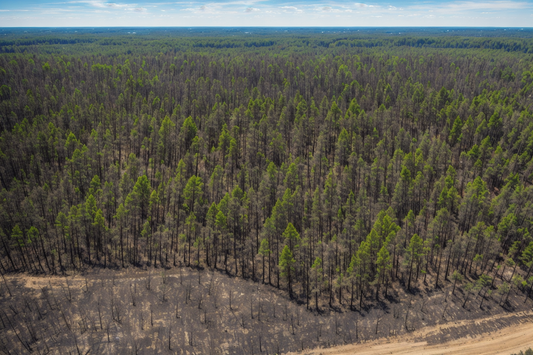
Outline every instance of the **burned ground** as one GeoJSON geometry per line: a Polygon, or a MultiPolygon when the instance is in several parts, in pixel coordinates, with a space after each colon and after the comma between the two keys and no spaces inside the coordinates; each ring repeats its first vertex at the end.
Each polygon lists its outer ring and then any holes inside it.
{"type": "Polygon", "coordinates": [[[463,321],[523,311],[531,308],[530,300],[526,302],[522,293],[513,293],[504,306],[500,306],[500,295],[487,296],[481,308],[481,295],[472,294],[463,309],[464,297],[463,291],[459,286],[452,295],[452,284],[436,290],[429,286],[420,288],[413,294],[405,293],[402,287],[395,287],[388,298],[376,302],[369,294],[362,309],[351,310],[345,305],[334,304],[332,309],[324,303],[319,312],[289,299],[285,291],[261,283],[228,276],[222,272],[185,268],[168,269],[129,269],[121,271],[94,269],[78,274],[61,277],[39,277],[24,275],[8,275],[2,284],[0,301],[1,351],[7,354],[45,353],[56,354],[101,354],[226,354],[281,353],[367,341],[411,333],[424,327],[440,324],[439,331],[425,334],[423,339],[429,343],[439,343],[468,335],[474,337],[524,320],[523,314],[501,317],[493,322],[477,324],[463,321]],[[454,327],[443,326],[453,321],[454,327]]]}

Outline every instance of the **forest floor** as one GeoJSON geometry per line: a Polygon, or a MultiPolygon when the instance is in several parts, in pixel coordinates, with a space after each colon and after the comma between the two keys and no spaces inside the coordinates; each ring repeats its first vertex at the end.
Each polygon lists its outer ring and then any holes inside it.
{"type": "Polygon", "coordinates": [[[489,354],[518,352],[533,345],[533,314],[530,301],[524,302],[524,293],[512,293],[505,307],[500,306],[500,295],[487,296],[481,308],[481,295],[470,294],[468,302],[462,307],[465,295],[459,287],[451,294],[452,282],[442,283],[443,287],[436,289],[421,282],[413,293],[408,293],[397,283],[389,291],[390,297],[377,301],[370,295],[365,300],[363,308],[350,311],[345,304],[329,308],[323,299],[320,313],[288,298],[286,291],[261,283],[230,276],[218,271],[192,269],[183,267],[166,270],[131,268],[123,270],[93,269],[65,276],[35,276],[24,274],[6,274],[7,285],[0,281],[0,353],[9,351],[25,354],[28,347],[37,352],[54,354],[77,353],[196,354],[265,354],[296,352],[303,350],[303,354],[452,354],[483,353],[485,348],[489,354]]]}
{"type": "Polygon", "coordinates": [[[527,311],[519,313],[502,314],[481,319],[457,322],[452,322],[442,325],[423,328],[410,334],[405,334],[400,337],[395,337],[341,346],[326,349],[320,348],[301,352],[297,354],[316,355],[345,355],[349,354],[368,355],[382,355],[386,354],[401,355],[405,354],[420,355],[432,355],[449,354],[459,355],[464,354],[489,355],[508,355],[520,352],[533,346],[533,311],[527,311]],[[457,333],[463,335],[459,338],[435,343],[434,336],[438,334],[450,334],[457,333]],[[479,333],[477,328],[498,324],[503,328],[485,333],[479,333]]]}

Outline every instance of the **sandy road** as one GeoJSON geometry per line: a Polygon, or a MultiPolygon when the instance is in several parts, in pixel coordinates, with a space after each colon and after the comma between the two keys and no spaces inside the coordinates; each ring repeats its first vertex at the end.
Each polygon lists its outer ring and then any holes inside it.
{"type": "MultiPolygon", "coordinates": [[[[451,323],[433,327],[428,327],[407,335],[384,340],[380,340],[364,343],[336,347],[325,349],[317,349],[305,351],[300,354],[346,355],[350,354],[365,355],[382,355],[386,354],[403,355],[439,355],[443,354],[452,355],[469,355],[473,354],[480,355],[496,354],[509,355],[533,347],[533,322],[529,321],[501,329],[497,331],[473,338],[462,338],[439,344],[429,344],[425,341],[415,341],[443,328],[456,327],[470,322],[472,326],[485,322],[492,322],[497,319],[512,316],[508,314],[471,321],[451,323]]],[[[532,311],[523,313],[526,315],[533,315],[532,311]]]]}

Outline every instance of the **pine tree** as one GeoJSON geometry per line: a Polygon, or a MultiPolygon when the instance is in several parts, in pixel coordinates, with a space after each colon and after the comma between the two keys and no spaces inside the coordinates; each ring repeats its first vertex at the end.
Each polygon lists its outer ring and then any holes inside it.
{"type": "Polygon", "coordinates": [[[283,236],[285,239],[285,244],[288,244],[291,251],[299,245],[295,244],[298,243],[300,239],[300,236],[293,224],[289,222],[284,232],[283,231],[283,236]]]}
{"type": "MultiPolygon", "coordinates": [[[[392,267],[391,260],[388,249],[385,244],[379,251],[377,256],[376,267],[376,271],[375,282],[377,286],[376,291],[376,299],[379,299],[379,293],[380,285],[383,284],[388,285],[388,277],[392,267]]],[[[387,298],[387,287],[385,290],[385,295],[387,298]]]]}
{"type": "MultiPolygon", "coordinates": [[[[127,223],[127,219],[129,211],[124,207],[124,204],[120,204],[118,208],[114,217],[117,221],[117,227],[119,235],[120,253],[121,264],[123,268],[125,266],[124,257],[124,232],[128,230],[127,223]]],[[[127,242],[125,247],[128,247],[127,242]]]]}
{"type": "Polygon", "coordinates": [[[408,247],[406,251],[407,253],[407,259],[409,260],[408,273],[408,282],[407,289],[410,290],[411,288],[411,282],[413,271],[414,266],[416,266],[417,272],[417,280],[418,278],[418,271],[421,264],[423,253],[423,243],[422,239],[417,235],[419,234],[414,234],[411,239],[408,247]]]}
{"type": "Polygon", "coordinates": [[[451,277],[454,282],[453,285],[452,295],[454,295],[455,290],[457,281],[458,282],[460,282],[463,280],[463,276],[457,271],[459,270],[455,270],[452,275],[451,277]]]}
{"type": "Polygon", "coordinates": [[[201,204],[202,200],[203,192],[203,183],[201,178],[194,175],[189,178],[189,179],[183,191],[184,203],[184,208],[190,213],[194,213],[196,210],[196,205],[201,204]]]}
{"type": "Polygon", "coordinates": [[[370,263],[371,265],[370,256],[370,247],[366,241],[363,241],[359,247],[358,251],[355,255],[355,261],[354,266],[356,266],[356,276],[358,280],[359,296],[359,305],[362,309],[363,296],[368,284],[370,277],[370,263]]]}
{"type": "Polygon", "coordinates": [[[288,284],[288,289],[290,297],[292,298],[292,273],[294,270],[294,263],[296,262],[288,245],[285,245],[279,259],[279,265],[281,272],[280,276],[287,280],[288,284]]]}
{"type": "Polygon", "coordinates": [[[269,248],[269,246],[268,239],[265,238],[261,240],[261,243],[259,249],[258,254],[262,256],[262,282],[265,283],[265,257],[270,258],[270,254],[271,252],[269,248]]]}
{"type": "Polygon", "coordinates": [[[323,274],[322,263],[322,259],[317,257],[313,263],[310,270],[311,292],[315,297],[315,307],[318,312],[320,309],[318,303],[318,298],[321,290],[323,274]]]}

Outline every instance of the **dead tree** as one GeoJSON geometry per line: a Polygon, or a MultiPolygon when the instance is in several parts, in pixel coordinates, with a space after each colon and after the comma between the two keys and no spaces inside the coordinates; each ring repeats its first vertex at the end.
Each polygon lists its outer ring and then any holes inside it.
{"type": "Polygon", "coordinates": [[[145,286],[148,291],[151,290],[151,280],[152,276],[151,274],[151,270],[149,270],[148,274],[147,278],[146,276],[145,286]]]}
{"type": "Polygon", "coordinates": [[[97,304],[97,308],[99,319],[100,328],[102,331],[103,327],[102,318],[101,307],[100,300],[98,300],[97,304]]]}
{"type": "Polygon", "coordinates": [[[65,297],[69,303],[72,303],[72,295],[69,284],[68,279],[65,280],[66,284],[66,291],[65,288],[63,285],[61,285],[63,292],[65,296],[65,297]]]}
{"type": "Polygon", "coordinates": [[[203,294],[200,290],[198,293],[198,309],[202,309],[203,298],[203,294]]]}
{"type": "Polygon", "coordinates": [[[445,319],[445,315],[448,307],[449,307],[449,303],[447,303],[443,310],[442,317],[442,319],[445,319]]]}
{"type": "Polygon", "coordinates": [[[133,291],[130,283],[130,293],[132,305],[135,307],[136,305],[136,284],[134,284],[134,289],[133,291]]]}
{"type": "Polygon", "coordinates": [[[31,353],[33,351],[29,343],[23,341],[21,337],[19,331],[18,333],[14,326],[7,314],[4,311],[4,315],[12,330],[15,335],[19,341],[27,351],[31,353]]]}
{"type": "Polygon", "coordinates": [[[168,349],[171,350],[172,350],[171,343],[172,336],[171,329],[172,331],[171,326],[172,325],[169,325],[168,332],[168,349]]]}
{"type": "Polygon", "coordinates": [[[7,282],[7,281],[4,276],[3,272],[0,271],[0,273],[2,277],[7,290],[8,290],[9,295],[12,297],[12,294],[7,282]]]}
{"type": "Polygon", "coordinates": [[[176,301],[175,308],[175,315],[176,319],[178,319],[182,317],[179,314],[179,303],[180,302],[176,301]]]}
{"type": "Polygon", "coordinates": [[[254,298],[250,297],[250,305],[251,319],[254,319],[253,308],[253,299],[254,298]]]}
{"type": "Polygon", "coordinates": [[[319,324],[316,326],[316,330],[317,342],[320,341],[321,333],[321,324],[319,324]]]}
{"type": "Polygon", "coordinates": [[[166,297],[169,290],[168,284],[164,283],[161,283],[163,284],[159,287],[161,292],[161,301],[163,302],[167,302],[167,297],[166,297]]]}
{"type": "Polygon", "coordinates": [[[217,308],[218,310],[218,286],[216,285],[215,284],[215,288],[213,292],[213,304],[216,310],[217,308]]]}
{"type": "Polygon", "coordinates": [[[108,343],[110,342],[110,333],[111,321],[108,321],[107,320],[105,329],[106,331],[108,343]]]}
{"type": "Polygon", "coordinates": [[[382,314],[376,318],[376,324],[375,333],[377,336],[378,332],[378,328],[381,320],[384,316],[384,313],[382,314]]]}

